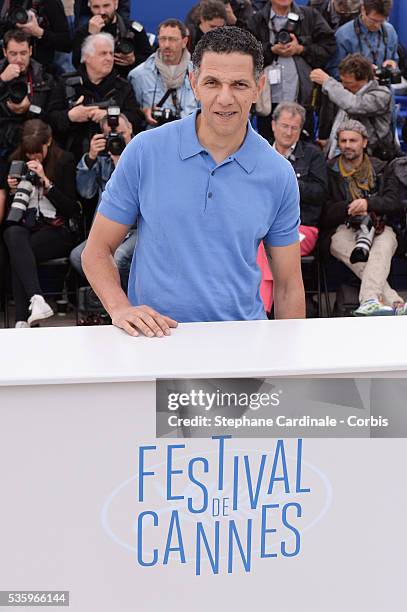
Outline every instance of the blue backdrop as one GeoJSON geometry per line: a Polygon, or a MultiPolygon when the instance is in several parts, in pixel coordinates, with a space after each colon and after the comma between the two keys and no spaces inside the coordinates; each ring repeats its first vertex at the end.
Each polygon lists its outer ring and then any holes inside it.
{"type": "MultiPolygon", "coordinates": [[[[193,0],[171,0],[171,3],[166,0],[152,0],[149,2],[146,0],[132,0],[132,17],[142,22],[148,32],[156,33],[157,25],[163,20],[169,17],[175,17],[183,20],[191,7],[196,2],[193,0]]],[[[401,42],[407,47],[407,4],[406,0],[394,0],[394,6],[391,18],[391,21],[398,31],[401,42]]],[[[297,0],[297,4],[306,4],[308,0],[297,0]]]]}

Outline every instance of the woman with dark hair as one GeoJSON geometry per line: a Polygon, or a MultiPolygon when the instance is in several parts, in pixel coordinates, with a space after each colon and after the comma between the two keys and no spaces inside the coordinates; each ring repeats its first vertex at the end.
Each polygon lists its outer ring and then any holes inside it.
{"type": "Polygon", "coordinates": [[[51,127],[40,120],[28,120],[23,126],[20,145],[10,157],[10,161],[17,160],[26,162],[26,168],[19,175],[11,166],[7,181],[9,187],[11,204],[7,217],[4,239],[9,252],[14,300],[16,304],[16,328],[28,327],[36,321],[47,318],[53,315],[52,309],[41,294],[37,268],[37,263],[69,255],[73,245],[73,237],[68,228],[68,220],[77,210],[75,178],[75,165],[73,156],[59,148],[53,141],[51,127]]]}

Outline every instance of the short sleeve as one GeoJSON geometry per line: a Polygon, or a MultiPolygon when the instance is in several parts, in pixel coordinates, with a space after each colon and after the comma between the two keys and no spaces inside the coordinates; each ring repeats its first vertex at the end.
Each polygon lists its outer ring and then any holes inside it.
{"type": "Polygon", "coordinates": [[[296,242],[300,239],[298,230],[300,223],[300,201],[298,184],[296,176],[291,164],[287,162],[283,170],[281,179],[284,185],[281,195],[281,199],[279,207],[273,223],[264,239],[265,243],[270,246],[287,246],[296,242]]]}

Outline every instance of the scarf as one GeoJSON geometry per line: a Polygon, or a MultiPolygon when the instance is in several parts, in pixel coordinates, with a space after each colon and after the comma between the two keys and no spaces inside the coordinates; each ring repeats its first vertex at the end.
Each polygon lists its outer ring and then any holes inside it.
{"type": "Polygon", "coordinates": [[[362,163],[359,168],[355,169],[347,164],[342,155],[339,158],[339,169],[342,177],[346,180],[352,201],[361,198],[365,198],[367,193],[374,191],[375,179],[373,168],[369,158],[366,154],[364,154],[362,163]]]}
{"type": "Polygon", "coordinates": [[[176,66],[176,70],[172,73],[171,67],[164,63],[162,59],[160,50],[158,49],[156,53],[155,62],[157,69],[163,79],[167,89],[177,89],[182,87],[189,65],[191,56],[188,50],[184,48],[180,63],[176,66]]]}

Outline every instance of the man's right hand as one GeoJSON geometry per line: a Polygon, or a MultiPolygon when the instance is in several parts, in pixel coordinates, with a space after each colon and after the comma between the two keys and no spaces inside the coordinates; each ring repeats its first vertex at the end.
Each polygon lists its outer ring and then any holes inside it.
{"type": "Polygon", "coordinates": [[[163,337],[171,334],[171,328],[176,328],[178,323],[169,317],[162,315],[149,306],[143,305],[137,307],[129,306],[118,308],[110,313],[113,325],[122,329],[131,336],[138,336],[140,331],[148,337],[163,337]]]}
{"type": "Polygon", "coordinates": [[[93,112],[99,108],[96,106],[85,106],[81,103],[84,101],[84,97],[85,96],[81,95],[76,102],[74,106],[70,109],[68,113],[68,118],[71,120],[69,121],[81,123],[91,120],[93,112]]]}
{"type": "Polygon", "coordinates": [[[95,15],[89,20],[88,25],[88,30],[89,34],[96,34],[101,32],[101,31],[105,26],[105,22],[102,16],[100,15],[95,15]]]}
{"type": "Polygon", "coordinates": [[[98,155],[105,150],[106,146],[106,137],[102,134],[97,134],[93,136],[90,142],[90,147],[88,155],[91,160],[95,161],[98,155]]]}
{"type": "Polygon", "coordinates": [[[16,64],[8,64],[8,65],[5,69],[0,75],[0,77],[1,81],[5,82],[5,83],[19,77],[20,73],[20,67],[16,64]]]}
{"type": "Polygon", "coordinates": [[[152,108],[146,108],[142,109],[146,119],[146,121],[149,125],[156,126],[158,125],[158,123],[152,116],[152,108]]]}

